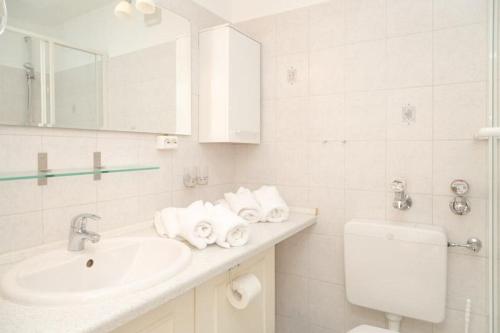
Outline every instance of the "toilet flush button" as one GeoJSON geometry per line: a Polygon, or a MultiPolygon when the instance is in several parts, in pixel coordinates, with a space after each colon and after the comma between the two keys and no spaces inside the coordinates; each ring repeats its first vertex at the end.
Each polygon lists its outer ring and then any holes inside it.
{"type": "Polygon", "coordinates": [[[389,240],[394,240],[394,234],[391,233],[387,233],[386,235],[386,239],[389,240]]]}

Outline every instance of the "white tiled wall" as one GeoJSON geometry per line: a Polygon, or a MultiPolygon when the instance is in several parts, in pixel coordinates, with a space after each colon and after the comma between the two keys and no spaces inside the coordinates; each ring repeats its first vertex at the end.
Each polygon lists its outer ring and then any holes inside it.
{"type": "MultiPolygon", "coordinates": [[[[487,144],[471,140],[474,132],[487,123],[487,0],[332,0],[324,4],[240,23],[238,27],[263,43],[263,143],[259,146],[237,146],[236,155],[235,182],[255,186],[264,183],[277,183],[291,205],[315,206],[320,208],[319,223],[309,231],[299,235],[279,246],[277,263],[278,333],[340,333],[362,323],[384,326],[384,314],[350,305],[344,295],[342,231],[344,223],[354,217],[376,218],[441,225],[447,229],[450,239],[462,242],[472,235],[487,241],[487,144]],[[454,216],[447,205],[452,198],[449,186],[454,178],[465,178],[471,185],[472,214],[464,217],[454,216]],[[405,177],[414,205],[408,212],[393,210],[390,183],[394,177],[405,177]],[[416,122],[408,124],[402,121],[402,107],[408,103],[416,107],[416,122]],[[287,79],[287,70],[296,69],[297,80],[291,85],[287,79]]],[[[404,319],[402,333],[454,333],[463,331],[464,304],[467,298],[472,298],[472,333],[487,332],[487,249],[477,256],[463,250],[452,249],[449,260],[448,308],[446,322],[436,325],[404,319]]]]}
{"type": "MultiPolygon", "coordinates": [[[[197,88],[193,87],[193,135],[180,138],[179,149],[174,151],[159,151],[155,149],[156,135],[148,134],[50,129],[0,126],[0,172],[35,170],[38,152],[47,152],[49,157],[49,168],[58,169],[91,167],[93,151],[102,151],[103,164],[109,166],[148,164],[161,166],[161,170],[135,173],[107,174],[102,176],[102,180],[97,182],[90,176],[49,179],[48,186],[37,186],[34,180],[0,182],[0,254],[59,240],[66,239],[71,218],[80,213],[89,212],[96,213],[103,218],[95,227],[103,231],[151,219],[155,210],[171,205],[185,205],[196,199],[214,200],[232,188],[234,169],[234,147],[227,145],[201,145],[197,143],[197,88]],[[183,168],[191,166],[208,166],[210,175],[209,184],[192,189],[186,189],[182,183],[183,168]]],[[[221,23],[221,20],[189,2],[178,0],[163,4],[193,21],[193,80],[196,85],[197,61],[197,48],[196,31],[200,28],[221,23]]],[[[139,104],[136,111],[140,113],[141,109],[139,104]]]]}
{"type": "Polygon", "coordinates": [[[47,152],[49,156],[49,167],[55,169],[91,167],[93,151],[102,151],[103,164],[111,166],[146,164],[159,165],[161,170],[135,173],[108,174],[102,176],[102,180],[97,182],[90,176],[49,179],[48,186],[39,187],[34,180],[2,182],[0,188],[0,253],[16,250],[66,238],[71,218],[79,213],[88,212],[96,213],[104,218],[98,224],[98,230],[106,230],[151,219],[155,210],[173,204],[183,205],[199,198],[214,200],[230,189],[234,167],[233,158],[233,147],[221,145],[198,145],[195,137],[182,137],[177,151],[159,151],[155,149],[156,136],[148,134],[112,133],[47,129],[27,129],[11,127],[0,127],[0,154],[2,162],[1,171],[27,170],[35,168],[37,152],[47,152]],[[208,166],[210,171],[210,181],[208,185],[186,190],[182,183],[183,168],[189,166],[208,166]]]}
{"type": "MultiPolygon", "coordinates": [[[[155,209],[171,204],[181,205],[198,198],[215,199],[238,183],[254,186],[265,183],[277,183],[290,205],[320,207],[319,223],[307,232],[298,235],[279,246],[277,265],[278,333],[333,333],[344,332],[361,323],[384,326],[383,314],[351,305],[346,301],[344,292],[342,231],[344,224],[353,217],[377,218],[443,225],[452,240],[463,241],[471,235],[486,241],[487,154],[485,144],[472,141],[472,133],[486,122],[487,89],[486,0],[333,0],[324,4],[242,23],[237,26],[263,43],[263,104],[262,145],[198,145],[196,135],[182,138],[179,150],[163,152],[154,149],[154,135],[142,134],[0,127],[0,171],[33,169],[38,151],[48,151],[52,168],[89,166],[93,150],[102,151],[105,165],[149,163],[161,165],[161,171],[140,173],[105,175],[99,183],[88,177],[50,179],[47,187],[39,187],[32,181],[0,182],[0,253],[66,238],[69,219],[80,212],[96,212],[104,217],[97,228],[105,230],[151,218],[155,209]],[[470,181],[472,213],[464,218],[452,215],[448,207],[451,196],[448,185],[455,177],[470,181]],[[415,204],[410,211],[402,212],[392,210],[389,183],[395,177],[405,177],[415,204]],[[184,166],[209,165],[211,184],[193,189],[183,188],[181,176],[184,166]],[[416,123],[402,123],[401,107],[407,103],[416,107],[416,123]],[[286,78],[288,69],[296,70],[296,81],[291,85],[286,78]]],[[[487,329],[487,250],[478,255],[453,248],[449,262],[448,311],[446,321],[437,325],[404,319],[402,333],[456,333],[463,329],[465,298],[472,298],[473,310],[471,333],[485,333],[487,329]]],[[[188,1],[162,1],[163,4],[204,27],[221,22],[206,13],[201,13],[188,1]]],[[[197,49],[193,48],[194,62],[193,75],[193,133],[197,133],[197,49]]]]}

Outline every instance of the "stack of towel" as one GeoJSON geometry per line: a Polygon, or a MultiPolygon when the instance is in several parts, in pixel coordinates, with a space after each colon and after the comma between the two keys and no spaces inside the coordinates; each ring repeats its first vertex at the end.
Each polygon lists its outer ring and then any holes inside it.
{"type": "Polygon", "coordinates": [[[286,203],[281,196],[275,186],[264,186],[253,192],[241,186],[236,193],[226,193],[223,199],[220,204],[227,205],[236,214],[251,223],[260,222],[282,222],[288,219],[290,210],[286,203]]]}
{"type": "Polygon", "coordinates": [[[187,241],[195,247],[201,250],[214,243],[222,247],[227,248],[234,246],[243,246],[248,242],[249,236],[248,223],[244,220],[222,205],[214,205],[200,201],[196,201],[186,208],[175,208],[171,207],[163,209],[155,214],[154,224],[156,229],[160,236],[172,238],[181,238],[187,241]]]}
{"type": "Polygon", "coordinates": [[[242,187],[235,193],[226,193],[223,199],[219,200],[215,205],[207,202],[197,201],[185,208],[175,208],[171,207],[163,209],[155,214],[154,224],[159,236],[184,239],[197,248],[201,250],[214,243],[224,248],[243,246],[248,242],[249,236],[248,223],[265,222],[282,222],[287,220],[289,216],[289,208],[274,186],[263,186],[254,192],[242,187]]]}

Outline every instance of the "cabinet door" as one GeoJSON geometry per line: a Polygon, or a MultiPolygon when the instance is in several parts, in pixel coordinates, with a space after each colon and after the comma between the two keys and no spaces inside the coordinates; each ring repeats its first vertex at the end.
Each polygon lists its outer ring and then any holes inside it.
{"type": "Polygon", "coordinates": [[[191,291],[154,310],[136,319],[113,331],[112,333],[194,333],[194,291],[191,291]]]}
{"type": "Polygon", "coordinates": [[[274,247],[264,253],[253,258],[231,271],[231,277],[235,278],[248,273],[254,274],[260,280],[262,287],[262,291],[244,310],[239,310],[233,307],[228,301],[226,297],[226,290],[227,286],[230,282],[229,272],[221,275],[196,288],[196,333],[274,333],[275,325],[275,280],[274,247]]]}

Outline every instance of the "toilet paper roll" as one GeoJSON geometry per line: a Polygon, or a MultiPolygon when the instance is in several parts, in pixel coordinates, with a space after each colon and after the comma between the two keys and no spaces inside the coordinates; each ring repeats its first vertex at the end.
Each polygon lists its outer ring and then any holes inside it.
{"type": "Polygon", "coordinates": [[[261,293],[262,287],[260,282],[258,278],[253,274],[247,274],[239,277],[235,279],[227,286],[226,293],[227,298],[231,305],[237,309],[245,309],[248,305],[253,300],[261,293]]]}

